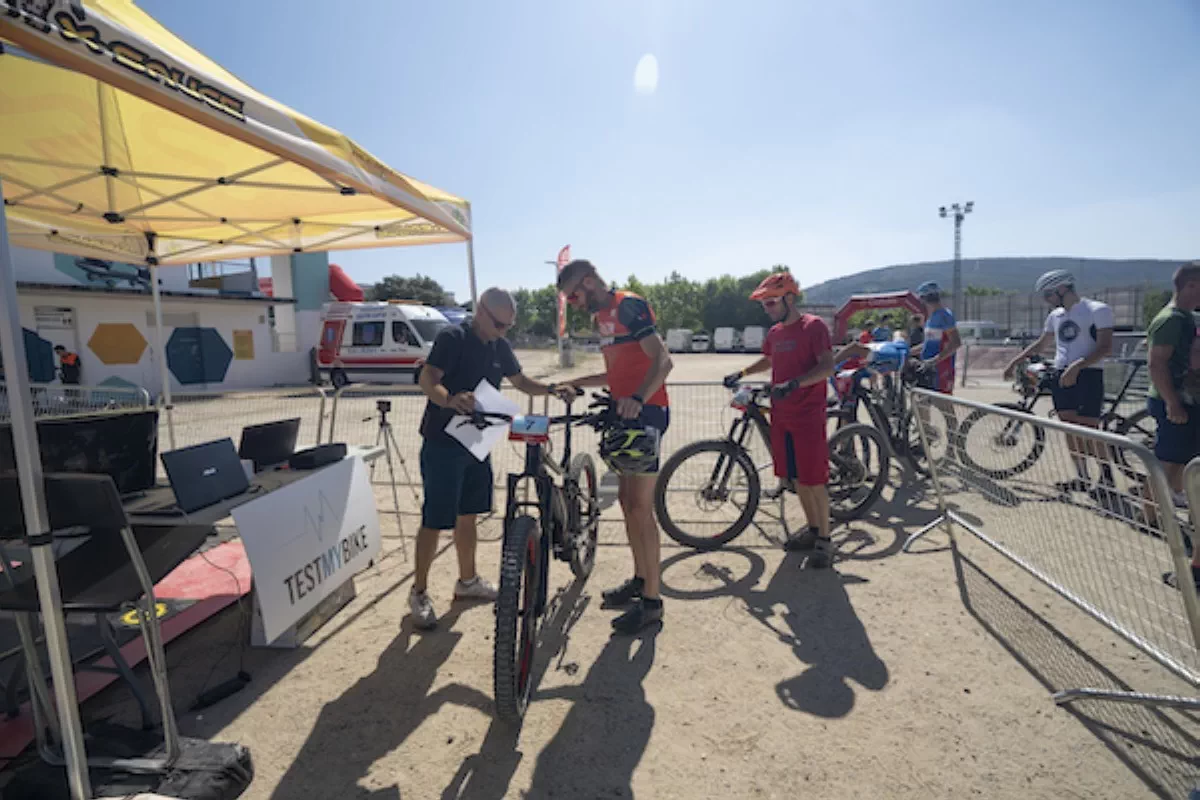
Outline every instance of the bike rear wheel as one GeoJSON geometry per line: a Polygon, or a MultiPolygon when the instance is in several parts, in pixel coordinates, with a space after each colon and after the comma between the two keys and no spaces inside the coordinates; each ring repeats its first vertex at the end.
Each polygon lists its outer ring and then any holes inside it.
{"type": "Polygon", "coordinates": [[[567,505],[568,527],[566,534],[572,572],[579,579],[586,580],[594,566],[598,542],[600,511],[596,470],[592,458],[586,454],[579,454],[573,459],[569,469],[566,495],[567,505]]]}
{"type": "Polygon", "coordinates": [[[497,715],[506,722],[518,722],[523,718],[531,693],[542,584],[544,580],[541,552],[541,532],[538,519],[522,514],[509,520],[505,527],[499,589],[496,607],[494,663],[494,693],[497,715]]]}
{"type": "MultiPolygon", "coordinates": [[[[1027,471],[1038,461],[1045,447],[1045,432],[1039,425],[994,414],[981,409],[973,412],[964,420],[957,436],[959,456],[964,466],[994,480],[1006,479],[1027,471]],[[969,438],[971,431],[977,427],[980,432],[972,443],[969,438]],[[994,420],[989,424],[979,425],[988,417],[994,420]]],[[[1028,413],[1021,405],[1014,403],[996,403],[996,408],[1028,413]]]]}
{"type": "Polygon", "coordinates": [[[675,452],[662,467],[655,488],[655,510],[659,523],[668,536],[680,544],[700,550],[713,550],[736,538],[751,522],[758,508],[761,484],[756,468],[745,450],[729,440],[710,440],[691,443],[675,452]]]}
{"type": "Polygon", "coordinates": [[[849,521],[862,516],[879,497],[889,478],[890,457],[886,440],[881,432],[871,425],[856,423],[839,428],[829,439],[830,476],[828,486],[831,516],[837,521],[849,521]]]}

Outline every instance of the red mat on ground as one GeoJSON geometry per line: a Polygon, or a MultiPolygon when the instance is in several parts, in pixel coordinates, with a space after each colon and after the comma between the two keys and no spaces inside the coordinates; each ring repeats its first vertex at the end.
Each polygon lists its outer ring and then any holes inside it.
{"type": "MultiPolygon", "coordinates": [[[[252,584],[250,564],[240,540],[234,540],[190,557],[155,586],[156,597],[163,599],[191,600],[196,602],[161,622],[164,643],[169,642],[213,616],[249,592],[252,584]]],[[[29,704],[25,703],[18,718],[0,721],[0,759],[7,761],[19,755],[35,738],[29,704]]],[[[118,675],[84,672],[75,675],[76,689],[80,705],[118,679],[118,675]]],[[[121,647],[121,653],[132,667],[145,659],[144,641],[140,635],[121,647]]],[[[100,665],[111,666],[111,661],[106,658],[96,662],[100,665]]]]}

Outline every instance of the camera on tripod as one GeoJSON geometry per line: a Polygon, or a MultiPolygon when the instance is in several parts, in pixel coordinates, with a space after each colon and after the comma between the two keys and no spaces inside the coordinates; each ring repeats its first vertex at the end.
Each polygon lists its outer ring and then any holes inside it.
{"type": "Polygon", "coordinates": [[[392,401],[386,400],[381,399],[376,401],[377,410],[382,413],[389,413],[392,409],[392,401]]]}

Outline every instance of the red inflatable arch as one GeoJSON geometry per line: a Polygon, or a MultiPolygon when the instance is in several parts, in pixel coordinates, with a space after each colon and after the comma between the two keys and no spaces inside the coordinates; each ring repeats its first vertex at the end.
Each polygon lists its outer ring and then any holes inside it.
{"type": "Polygon", "coordinates": [[[924,305],[912,291],[853,295],[835,314],[834,342],[842,342],[846,336],[849,319],[854,313],[866,309],[881,309],[904,308],[915,314],[925,314],[924,305]]]}

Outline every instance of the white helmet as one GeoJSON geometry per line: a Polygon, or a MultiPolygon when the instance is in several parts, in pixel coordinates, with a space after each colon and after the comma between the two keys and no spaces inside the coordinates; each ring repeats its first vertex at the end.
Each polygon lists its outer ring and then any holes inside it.
{"type": "Polygon", "coordinates": [[[1062,286],[1074,287],[1075,283],[1075,278],[1071,273],[1065,270],[1059,269],[1049,271],[1040,276],[1034,285],[1035,292],[1044,293],[1062,286]]]}

